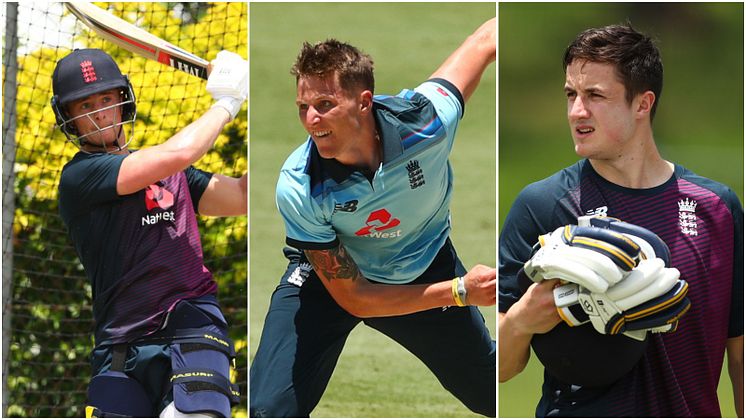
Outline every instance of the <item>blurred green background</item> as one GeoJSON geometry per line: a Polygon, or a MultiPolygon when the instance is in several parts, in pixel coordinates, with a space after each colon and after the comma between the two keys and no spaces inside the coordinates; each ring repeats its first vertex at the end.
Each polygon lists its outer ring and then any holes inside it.
{"type": "MultiPolygon", "coordinates": [[[[250,59],[251,65],[250,126],[250,357],[255,354],[271,295],[287,264],[281,252],[285,237],[284,226],[275,206],[274,192],[279,171],[288,154],[306,140],[307,135],[300,124],[295,105],[295,79],[288,73],[303,41],[316,42],[332,37],[349,42],[371,55],[375,62],[377,94],[395,94],[404,88],[413,88],[423,81],[483,22],[495,16],[496,6],[492,3],[281,3],[252,3],[250,10],[250,59]]],[[[381,334],[361,325],[350,336],[328,388],[313,416],[320,417],[475,417],[460,402],[443,389],[432,374],[413,356],[381,334]]],[[[466,267],[479,263],[495,266],[496,260],[496,172],[496,65],[487,69],[480,86],[467,105],[451,158],[455,173],[455,189],[452,205],[453,240],[466,267]]],[[[483,311],[494,337],[496,315],[494,307],[483,311]]]]}
{"type": "MultiPolygon", "coordinates": [[[[562,60],[565,48],[583,29],[630,21],[635,28],[653,36],[662,52],[664,68],[664,88],[653,126],[655,138],[663,158],[683,165],[696,173],[729,185],[743,201],[744,170],[743,91],[744,44],[743,3],[500,3],[499,9],[499,217],[501,226],[513,201],[521,189],[530,183],[544,178],[576,161],[566,117],[562,60]]],[[[499,386],[499,416],[504,417],[532,417],[539,397],[542,379],[541,365],[533,357],[523,374],[499,386]]],[[[722,416],[735,416],[732,393],[725,370],[719,388],[722,416]]]]}

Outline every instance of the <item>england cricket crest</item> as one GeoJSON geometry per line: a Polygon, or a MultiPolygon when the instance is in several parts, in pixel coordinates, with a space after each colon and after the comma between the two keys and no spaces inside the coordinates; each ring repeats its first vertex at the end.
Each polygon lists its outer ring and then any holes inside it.
{"type": "Polygon", "coordinates": [[[679,224],[682,234],[693,236],[698,236],[697,225],[697,221],[695,211],[697,206],[697,202],[688,198],[678,201],[679,211],[679,224]]]}

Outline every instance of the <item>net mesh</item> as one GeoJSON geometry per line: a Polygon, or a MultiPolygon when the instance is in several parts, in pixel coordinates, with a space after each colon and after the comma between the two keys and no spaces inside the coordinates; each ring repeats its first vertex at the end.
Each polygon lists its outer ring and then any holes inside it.
{"type": "MultiPolygon", "coordinates": [[[[212,103],[203,80],[132,54],[99,38],[67,11],[62,3],[23,2],[16,5],[2,4],[4,44],[3,71],[5,108],[3,115],[4,168],[12,174],[3,183],[3,193],[12,192],[15,211],[4,215],[4,223],[12,223],[12,235],[4,236],[3,256],[12,251],[11,281],[6,295],[4,338],[9,340],[9,350],[4,355],[5,415],[13,417],[78,417],[83,415],[90,372],[88,357],[93,344],[92,331],[91,289],[57,210],[57,186],[62,167],[78,151],[55,126],[54,116],[50,106],[52,72],[57,61],[75,48],[101,48],[111,55],[131,80],[137,99],[138,117],[134,131],[133,149],[161,143],[202,114],[212,103]],[[7,77],[15,77],[15,83],[5,83],[7,77]]],[[[188,51],[209,60],[223,49],[235,52],[247,59],[247,3],[95,3],[100,7],[188,51]]],[[[236,368],[231,377],[241,388],[241,405],[234,407],[234,416],[246,416],[247,372],[247,217],[203,218],[199,221],[206,266],[214,273],[219,285],[219,298],[237,349],[236,368]]],[[[241,112],[235,121],[226,127],[212,150],[195,165],[202,170],[238,177],[247,171],[246,112],[241,112]]]]}

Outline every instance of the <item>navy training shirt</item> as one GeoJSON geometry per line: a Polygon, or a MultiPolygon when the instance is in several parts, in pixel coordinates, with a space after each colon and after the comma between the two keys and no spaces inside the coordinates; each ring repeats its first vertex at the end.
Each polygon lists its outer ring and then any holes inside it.
{"type": "Polygon", "coordinates": [[[717,389],[723,362],[726,339],[743,335],[743,209],[735,193],[723,185],[695,174],[677,164],[671,178],[663,184],[649,189],[630,189],[613,184],[597,174],[588,160],[583,160],[543,180],[527,186],[516,199],[505,221],[499,240],[499,311],[505,313],[522,295],[515,276],[529,256],[539,236],[567,224],[577,224],[577,216],[601,214],[642,226],[656,233],[668,244],[672,255],[672,265],[680,270],[682,278],[688,281],[692,308],[681,320],[677,332],[651,335],[646,353],[634,369],[608,388],[598,389],[582,388],[561,382],[546,372],[541,399],[536,411],[536,416],[721,417],[717,389]]]}
{"type": "Polygon", "coordinates": [[[117,196],[116,186],[119,170],[126,155],[78,152],[63,168],[59,186],[59,210],[81,262],[92,285],[95,326],[95,340],[97,345],[130,342],[158,330],[167,314],[178,301],[216,293],[217,286],[211,274],[203,264],[203,256],[196,218],[197,205],[212,175],[192,167],[168,177],[135,193],[124,196],[117,196]]]}

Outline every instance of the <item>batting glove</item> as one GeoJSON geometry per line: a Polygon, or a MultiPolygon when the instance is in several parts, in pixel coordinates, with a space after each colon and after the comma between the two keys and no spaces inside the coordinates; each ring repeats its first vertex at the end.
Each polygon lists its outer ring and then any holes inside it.
{"type": "Polygon", "coordinates": [[[556,278],[577,284],[596,293],[602,293],[618,282],[635,267],[639,258],[640,248],[634,241],[619,233],[595,227],[582,227],[574,225],[567,225],[539,238],[540,249],[524,265],[525,274],[535,282],[556,278]]]}
{"type": "Polygon", "coordinates": [[[208,78],[206,89],[216,101],[213,107],[220,107],[228,111],[232,120],[235,118],[248,94],[248,62],[237,54],[223,50],[218,53],[216,57],[211,63],[212,69],[208,78]]]}
{"type": "Polygon", "coordinates": [[[647,330],[655,333],[675,331],[680,318],[689,310],[691,303],[687,297],[688,285],[686,281],[679,279],[679,271],[674,268],[666,268],[662,259],[643,259],[636,268],[620,282],[603,293],[595,293],[577,284],[570,283],[559,286],[553,290],[558,313],[569,326],[576,326],[590,321],[597,332],[612,335],[621,333],[638,340],[644,340],[647,330]]]}
{"type": "MultiPolygon", "coordinates": [[[[676,330],[679,320],[691,307],[690,301],[686,297],[688,290],[687,282],[679,278],[680,274],[678,270],[670,267],[670,252],[665,242],[652,232],[644,228],[610,218],[595,218],[578,221],[587,225],[581,228],[584,234],[601,239],[603,234],[598,232],[588,233],[587,229],[594,230],[598,229],[620,234],[633,241],[639,248],[639,261],[634,269],[622,274],[622,278],[611,285],[604,291],[587,287],[588,281],[578,281],[569,276],[561,277],[566,283],[554,289],[555,303],[561,318],[570,326],[576,326],[590,321],[597,332],[604,334],[617,334],[621,333],[638,340],[644,340],[647,332],[668,332],[676,330]]],[[[615,248],[621,243],[613,233],[606,238],[612,241],[604,245],[598,242],[594,245],[597,250],[615,248]]],[[[605,252],[613,258],[616,252],[605,252]]]]}

